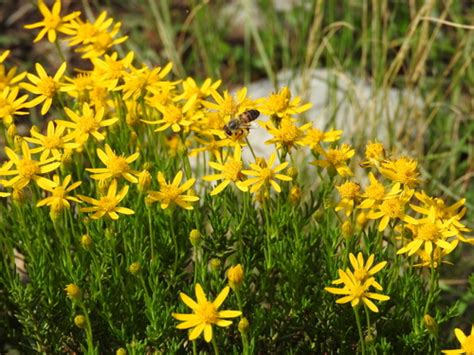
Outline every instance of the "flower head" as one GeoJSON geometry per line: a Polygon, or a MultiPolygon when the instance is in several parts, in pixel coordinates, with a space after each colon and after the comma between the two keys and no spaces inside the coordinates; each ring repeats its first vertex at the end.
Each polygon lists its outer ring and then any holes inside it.
{"type": "Polygon", "coordinates": [[[460,349],[450,350],[443,350],[442,352],[446,354],[468,354],[466,355],[474,354],[474,325],[472,325],[471,329],[471,333],[468,337],[460,328],[455,328],[454,333],[461,346],[460,349]]]}
{"type": "Polygon", "coordinates": [[[28,97],[29,96],[25,95],[18,97],[19,87],[15,87],[10,89],[10,87],[6,87],[3,91],[0,91],[0,120],[3,120],[4,125],[8,127],[14,122],[14,115],[27,115],[29,111],[23,111],[21,110],[27,106],[24,104],[28,97]]]}
{"type": "Polygon", "coordinates": [[[80,186],[82,182],[77,182],[73,183],[69,186],[71,179],[71,174],[65,177],[62,184],[58,175],[54,175],[53,180],[43,179],[38,181],[38,185],[44,190],[52,193],[52,195],[41,200],[37,203],[37,207],[45,206],[49,206],[53,215],[56,215],[66,208],[70,208],[70,204],[69,201],[80,202],[76,197],[68,196],[67,193],[70,192],[80,186]]]}
{"type": "Polygon", "coordinates": [[[284,169],[288,166],[288,162],[282,163],[273,168],[274,163],[276,158],[276,154],[274,152],[270,157],[268,161],[264,161],[260,164],[254,163],[250,164],[251,170],[243,170],[242,173],[251,177],[242,184],[244,186],[253,186],[250,188],[250,192],[254,193],[262,188],[267,188],[271,185],[276,192],[281,192],[281,188],[276,181],[276,179],[284,181],[291,181],[292,178],[279,172],[284,169]]]}
{"type": "Polygon", "coordinates": [[[180,298],[187,306],[191,308],[193,312],[192,314],[172,313],[172,316],[176,319],[183,322],[177,325],[177,329],[186,329],[193,328],[189,333],[189,340],[194,340],[200,336],[203,331],[204,333],[204,339],[208,342],[212,341],[213,331],[212,325],[216,325],[220,327],[228,327],[233,323],[225,318],[232,318],[240,316],[242,312],[230,310],[218,311],[218,309],[222,304],[226,298],[229,292],[229,287],[227,286],[222,290],[213,302],[208,300],[200,284],[196,284],[195,288],[196,302],[184,293],[180,293],[180,298]]]}
{"type": "Polygon", "coordinates": [[[380,169],[379,169],[382,174],[383,175],[394,182],[398,182],[408,187],[412,188],[418,185],[420,181],[419,178],[419,173],[417,169],[417,162],[414,160],[406,157],[402,157],[396,160],[389,160],[383,163],[380,169]]]}
{"type": "Polygon", "coordinates": [[[260,99],[258,102],[260,103],[259,109],[263,114],[271,116],[276,116],[282,118],[282,117],[301,113],[306,111],[310,109],[312,105],[311,103],[308,103],[301,105],[301,99],[298,97],[291,98],[291,93],[288,87],[283,87],[278,93],[274,93],[267,98],[260,99]]]}
{"type": "Polygon", "coordinates": [[[301,145],[303,141],[305,136],[305,131],[311,126],[311,122],[299,127],[294,124],[295,120],[288,116],[285,116],[280,122],[278,126],[274,126],[272,122],[268,122],[262,123],[262,126],[274,137],[264,143],[267,144],[275,144],[279,148],[281,147],[289,150],[297,144],[301,145]]]}
{"type": "Polygon", "coordinates": [[[130,186],[124,186],[121,191],[117,195],[117,180],[113,179],[107,191],[107,195],[102,197],[98,200],[82,195],[78,195],[79,199],[80,199],[94,206],[80,208],[80,212],[94,212],[91,216],[92,219],[98,219],[107,216],[116,221],[119,217],[119,213],[123,214],[130,215],[134,214],[134,211],[128,208],[118,206],[119,203],[124,199],[128,192],[130,186]]]}
{"type": "Polygon", "coordinates": [[[27,25],[26,24],[24,28],[31,29],[43,27],[33,42],[39,42],[47,33],[48,41],[54,43],[57,38],[57,32],[67,33],[67,30],[65,24],[73,19],[78,16],[79,16],[80,12],[74,12],[70,14],[63,17],[60,16],[61,8],[61,0],[56,0],[51,10],[45,5],[43,0],[38,0],[38,6],[41,13],[44,17],[42,21],[27,25]]]}
{"type": "Polygon", "coordinates": [[[105,151],[99,148],[97,150],[97,154],[100,160],[105,164],[106,168],[87,168],[86,170],[92,173],[91,178],[97,180],[102,180],[111,178],[115,179],[121,177],[132,183],[138,183],[138,177],[139,172],[131,169],[129,165],[139,157],[139,152],[135,153],[128,157],[122,155],[118,156],[115,153],[107,143],[105,146],[105,151]]]}
{"type": "Polygon", "coordinates": [[[43,103],[41,110],[41,114],[44,115],[48,112],[52,104],[54,98],[60,87],[60,81],[66,69],[66,61],[59,68],[54,76],[54,77],[49,76],[41,64],[37,63],[35,65],[37,76],[28,72],[27,77],[32,84],[26,83],[22,83],[21,86],[28,91],[38,96],[34,99],[26,104],[25,107],[33,107],[43,103]]]}
{"type": "Polygon", "coordinates": [[[161,209],[166,209],[171,205],[175,204],[187,210],[192,210],[194,207],[190,204],[199,200],[199,197],[184,193],[192,187],[195,182],[193,177],[180,186],[183,176],[182,171],[179,171],[174,178],[172,182],[168,183],[161,171],[157,173],[157,178],[160,185],[160,191],[148,191],[148,199],[152,202],[160,202],[161,209]]]}
{"type": "Polygon", "coordinates": [[[353,174],[351,170],[347,165],[347,161],[355,154],[355,150],[351,148],[348,144],[344,144],[339,148],[331,148],[327,150],[322,150],[321,153],[324,159],[316,160],[310,163],[313,165],[319,166],[328,169],[329,174],[332,176],[336,174],[336,173],[343,177],[352,176],[353,174]]]}

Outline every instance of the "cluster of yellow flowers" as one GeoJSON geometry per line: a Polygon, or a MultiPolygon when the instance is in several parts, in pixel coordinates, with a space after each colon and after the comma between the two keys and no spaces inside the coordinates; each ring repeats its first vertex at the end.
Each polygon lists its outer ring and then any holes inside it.
{"type": "MultiPolygon", "coordinates": [[[[347,235],[356,228],[365,228],[371,220],[378,221],[378,231],[383,232],[389,227],[398,231],[400,243],[398,254],[418,255],[420,261],[417,265],[435,268],[459,243],[469,241],[462,234],[470,231],[461,221],[466,211],[464,199],[450,206],[441,199],[428,196],[424,191],[415,189],[421,184],[416,161],[406,157],[387,157],[382,143],[368,143],[362,166],[372,170],[368,175],[368,184],[364,188],[355,182],[350,162],[356,151],[347,144],[336,145],[342,134],[339,130],[322,131],[308,123],[299,126],[295,116],[310,110],[311,104],[302,104],[300,98],[292,96],[287,87],[267,97],[254,100],[248,97],[246,87],[233,94],[218,90],[222,82],[206,79],[200,86],[191,78],[173,81],[166,78],[172,69],[171,63],[163,67],[133,66],[133,51],[121,58],[116,52],[106,54],[112,47],[125,41],[127,37],[119,35],[120,25],[103,13],[93,22],[82,20],[78,11],[61,17],[61,2],[56,0],[51,10],[40,0],[38,8],[45,19],[26,27],[31,29],[42,28],[34,41],[39,41],[46,35],[49,42],[58,43],[58,32],[64,41],[92,65],[92,70],[80,70],[74,77],[64,61],[54,75],[49,75],[40,63],[35,64],[36,73],[16,73],[16,68],[6,69],[4,62],[9,57],[9,50],[0,54],[0,117],[6,130],[10,147],[4,148],[8,159],[0,168],[0,184],[5,187],[0,196],[22,200],[33,182],[43,191],[44,198],[37,202],[37,206],[49,206],[53,217],[71,207],[71,202],[89,204],[78,211],[91,214],[92,219],[109,218],[116,221],[120,214],[131,215],[135,211],[120,205],[128,194],[131,184],[135,184],[147,203],[158,202],[163,210],[175,206],[188,210],[200,200],[192,189],[197,177],[193,177],[187,156],[210,157],[201,180],[216,183],[210,193],[213,197],[232,185],[244,193],[251,193],[261,205],[275,193],[282,192],[281,182],[292,182],[284,187],[294,202],[301,197],[301,188],[295,181],[295,167],[285,160],[295,150],[307,148],[314,157],[311,165],[325,169],[333,183],[338,175],[344,182],[336,186],[341,198],[335,209],[344,215],[347,235]],[[119,126],[138,150],[129,155],[116,151],[108,144],[95,150],[102,166],[85,169],[99,185],[99,197],[70,194],[81,186],[81,181],[73,182],[72,175],[64,173],[74,157],[91,153],[91,147],[103,141],[119,126]],[[247,164],[242,157],[242,149],[251,149],[247,127],[243,124],[238,134],[227,134],[224,129],[227,124],[250,110],[256,110],[270,117],[269,121],[257,123],[273,137],[265,143],[275,145],[275,151],[267,158],[253,156],[254,161],[247,164]],[[184,155],[183,167],[171,178],[161,171],[156,172],[159,190],[151,190],[151,164],[142,161],[142,170],[135,170],[132,165],[140,160],[141,151],[152,142],[161,142],[167,146],[171,156],[184,155]],[[63,118],[49,120],[44,135],[34,126],[29,137],[17,137],[14,119],[41,104],[41,115],[50,118],[51,114],[63,118]]],[[[353,308],[362,303],[375,313],[379,309],[370,299],[385,301],[390,297],[368,291],[372,288],[382,292],[382,287],[372,276],[386,266],[386,261],[373,266],[374,254],[364,263],[363,256],[350,254],[350,261],[354,269],[339,270],[339,278],[333,284],[344,284],[343,288],[327,287],[328,292],[344,295],[337,303],[351,302],[353,308]]],[[[191,341],[203,333],[207,342],[212,339],[212,324],[225,327],[231,324],[226,318],[241,316],[241,311],[217,311],[230,290],[225,287],[213,302],[208,301],[200,285],[195,285],[197,302],[182,293],[180,299],[193,310],[194,314],[172,314],[180,323],[178,329],[194,328],[189,334],[191,341]]],[[[68,285],[68,295],[74,291],[68,285]]]]}

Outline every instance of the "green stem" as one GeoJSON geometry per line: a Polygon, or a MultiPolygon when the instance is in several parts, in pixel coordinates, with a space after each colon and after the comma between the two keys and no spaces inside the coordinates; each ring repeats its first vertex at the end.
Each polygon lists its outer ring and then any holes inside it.
{"type": "Polygon", "coordinates": [[[353,307],[354,315],[355,313],[356,322],[358,330],[361,346],[362,355],[364,355],[366,354],[365,349],[365,345],[364,338],[361,325],[360,319],[358,311],[359,308],[357,307],[353,307]]]}
{"type": "Polygon", "coordinates": [[[59,44],[58,39],[56,39],[56,41],[54,43],[57,51],[59,55],[62,62],[66,62],[66,60],[59,44]]]}
{"type": "Polygon", "coordinates": [[[169,220],[170,224],[171,236],[172,237],[175,251],[174,268],[174,272],[173,274],[175,278],[178,268],[178,252],[179,254],[178,246],[178,242],[175,233],[174,229],[173,216],[173,212],[169,213],[169,220]]]}
{"type": "Polygon", "coordinates": [[[216,338],[214,335],[212,338],[212,342],[213,348],[215,355],[218,355],[219,353],[217,344],[216,339],[216,338]]]}
{"type": "MultiPolygon", "coordinates": [[[[243,331],[241,334],[243,350],[243,354],[247,354],[249,353],[248,348],[248,341],[247,336],[243,331]]],[[[235,294],[236,296],[239,309],[242,313],[243,315],[243,308],[241,298],[238,290],[235,290],[235,294]]]]}
{"type": "Polygon", "coordinates": [[[245,140],[250,150],[252,155],[255,160],[257,159],[256,155],[247,137],[245,137],[245,140]]]}

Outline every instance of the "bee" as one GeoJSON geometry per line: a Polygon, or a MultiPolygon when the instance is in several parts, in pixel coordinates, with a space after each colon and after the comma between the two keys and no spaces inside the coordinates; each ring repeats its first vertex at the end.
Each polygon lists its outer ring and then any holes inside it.
{"type": "Polygon", "coordinates": [[[250,123],[256,119],[257,119],[260,114],[258,110],[253,109],[244,112],[237,117],[232,119],[223,127],[224,131],[229,137],[236,136],[240,137],[247,133],[250,127],[250,123]]]}

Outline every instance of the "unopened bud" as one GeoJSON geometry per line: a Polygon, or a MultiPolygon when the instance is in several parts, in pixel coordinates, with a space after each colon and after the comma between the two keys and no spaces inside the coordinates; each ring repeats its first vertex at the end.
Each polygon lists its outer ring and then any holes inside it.
{"type": "Polygon", "coordinates": [[[80,242],[82,247],[87,250],[91,249],[93,245],[93,241],[91,237],[90,236],[86,234],[81,237],[81,241],[80,242]]]}
{"type": "Polygon", "coordinates": [[[238,324],[238,329],[240,333],[246,333],[248,331],[249,325],[249,320],[248,322],[247,318],[243,317],[244,318],[241,318],[238,324]]]}
{"type": "Polygon", "coordinates": [[[192,229],[189,235],[189,239],[191,243],[194,247],[198,247],[201,244],[202,236],[199,230],[195,229],[192,229]]]}
{"type": "Polygon", "coordinates": [[[81,329],[85,329],[87,326],[87,321],[85,316],[83,315],[78,315],[74,317],[74,323],[77,327],[81,329]]]}
{"type": "Polygon", "coordinates": [[[237,264],[236,266],[232,267],[228,270],[227,275],[229,282],[230,287],[234,290],[238,290],[240,287],[244,279],[244,270],[241,264],[237,264]]]}
{"type": "Polygon", "coordinates": [[[128,267],[128,271],[133,275],[136,276],[141,271],[141,267],[140,263],[136,262],[134,262],[128,267]]]}

